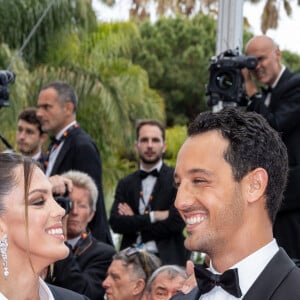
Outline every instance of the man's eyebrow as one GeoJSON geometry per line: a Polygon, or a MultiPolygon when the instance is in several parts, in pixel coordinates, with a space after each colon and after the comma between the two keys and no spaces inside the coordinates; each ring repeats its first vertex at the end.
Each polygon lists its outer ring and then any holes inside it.
{"type": "MultiPolygon", "coordinates": [[[[190,169],[186,172],[190,175],[192,175],[198,173],[202,173],[208,176],[212,176],[212,173],[206,169],[200,168],[194,168],[190,169]]],[[[178,175],[175,171],[174,178],[178,178],[178,175]]]]}

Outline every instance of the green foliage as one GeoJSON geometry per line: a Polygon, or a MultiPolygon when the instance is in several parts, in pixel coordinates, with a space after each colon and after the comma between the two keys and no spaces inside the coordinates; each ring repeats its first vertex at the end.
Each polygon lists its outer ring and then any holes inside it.
{"type": "Polygon", "coordinates": [[[283,64],[284,64],[292,70],[296,72],[300,73],[300,57],[298,54],[287,51],[283,50],[285,51],[282,51],[282,60],[283,64]]]}
{"type": "Polygon", "coordinates": [[[180,148],[186,139],[187,137],[187,126],[181,126],[177,125],[175,126],[167,129],[166,132],[166,139],[167,149],[165,155],[165,161],[168,165],[173,166],[175,166],[176,162],[177,154],[180,148]]]}
{"type": "Polygon", "coordinates": [[[16,0],[10,1],[4,0],[0,0],[0,43],[7,43],[11,49],[20,49],[34,27],[38,22],[48,7],[51,7],[45,17],[35,31],[21,55],[31,64],[35,64],[46,61],[44,54],[55,39],[59,42],[56,45],[63,41],[65,37],[74,32],[81,36],[93,29],[97,23],[96,16],[89,1],[83,0],[16,0]]]}
{"type": "Polygon", "coordinates": [[[192,19],[182,17],[172,18],[163,18],[159,20],[153,25],[148,22],[141,24],[140,29],[143,47],[134,54],[134,61],[142,66],[148,72],[151,87],[157,89],[164,98],[166,102],[167,120],[167,125],[181,124],[185,124],[190,120],[194,118],[198,113],[206,108],[205,86],[208,81],[208,75],[209,59],[214,53],[215,49],[216,23],[214,19],[204,14],[201,14],[192,19]]]}

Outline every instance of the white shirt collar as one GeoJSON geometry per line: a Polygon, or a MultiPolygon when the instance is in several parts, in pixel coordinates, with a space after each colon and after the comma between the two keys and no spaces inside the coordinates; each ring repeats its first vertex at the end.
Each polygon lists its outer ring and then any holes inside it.
{"type": "Polygon", "coordinates": [[[60,131],[55,137],[58,141],[59,140],[63,134],[67,129],[75,124],[76,124],[76,120],[73,121],[60,131]]]}
{"type": "MultiPolygon", "coordinates": [[[[247,293],[250,288],[269,262],[279,250],[278,244],[274,238],[271,242],[266,245],[250,255],[231,267],[230,269],[234,268],[238,268],[239,282],[240,287],[243,297],[247,293]]],[[[211,263],[210,270],[214,273],[218,273],[213,267],[211,263]]]]}
{"type": "Polygon", "coordinates": [[[276,86],[282,75],[286,68],[283,64],[280,72],[274,83],[273,83],[271,87],[272,87],[273,90],[276,86]]]}

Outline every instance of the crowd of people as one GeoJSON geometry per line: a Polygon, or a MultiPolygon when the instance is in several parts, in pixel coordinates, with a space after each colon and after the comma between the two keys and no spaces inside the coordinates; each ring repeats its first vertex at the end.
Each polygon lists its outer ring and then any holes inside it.
{"type": "Polygon", "coordinates": [[[136,126],[135,150],[139,159],[138,169],[118,181],[110,214],[106,215],[102,183],[101,156],[93,140],[80,126],[76,119],[78,99],[73,87],[64,82],[54,81],[41,88],[37,101],[37,107],[26,108],[19,113],[16,134],[17,153],[0,153],[0,261],[0,300],[30,299],[34,300],[75,299],[106,300],[249,299],[300,300],[300,271],[297,265],[300,259],[300,207],[298,203],[300,174],[299,129],[298,112],[300,108],[300,75],[293,72],[282,64],[280,50],[273,40],[266,36],[256,36],[247,42],[244,53],[257,56],[258,64],[254,70],[243,69],[244,85],[249,101],[245,110],[239,107],[227,107],[217,112],[206,111],[201,113],[189,124],[187,137],[178,153],[175,168],[166,165],[162,158],[167,148],[164,125],[155,119],[140,120],[136,126]],[[206,255],[205,262],[197,263],[191,262],[192,252],[206,255]],[[121,235],[120,246],[113,243],[112,232],[121,235]],[[47,136],[52,141],[46,149],[47,136]]]}

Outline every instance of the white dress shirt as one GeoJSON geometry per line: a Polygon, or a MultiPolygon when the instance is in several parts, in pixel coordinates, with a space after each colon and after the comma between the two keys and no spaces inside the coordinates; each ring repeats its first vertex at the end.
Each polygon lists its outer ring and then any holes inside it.
{"type": "MultiPolygon", "coordinates": [[[[50,176],[52,170],[59,153],[64,143],[64,141],[62,141],[57,148],[53,149],[50,154],[47,168],[46,172],[46,176],[50,176]]],[[[59,132],[55,137],[58,141],[60,139],[65,131],[72,126],[76,124],[76,121],[73,121],[59,132]]]]}
{"type": "MultiPolygon", "coordinates": [[[[145,208],[146,208],[148,204],[156,182],[157,181],[157,177],[150,175],[143,179],[142,182],[142,189],[143,195],[140,199],[139,204],[139,212],[141,215],[144,214],[145,208]]],[[[143,245],[142,246],[148,251],[154,253],[158,253],[158,249],[156,244],[155,241],[149,241],[143,245]]],[[[162,166],[163,162],[161,159],[155,166],[149,170],[144,170],[141,166],[141,170],[145,171],[150,172],[155,169],[160,170],[162,166]]],[[[149,213],[150,220],[152,223],[154,222],[153,217],[153,212],[149,213]]],[[[141,238],[140,234],[137,240],[137,244],[140,244],[141,238]]]]}
{"type": "MultiPolygon", "coordinates": [[[[209,292],[200,296],[199,300],[231,300],[242,299],[246,294],[255,281],[270,261],[279,250],[278,244],[274,238],[271,242],[266,245],[242,260],[229,269],[238,268],[239,283],[242,294],[242,297],[238,298],[230,294],[220,287],[218,286],[215,287],[209,292]]],[[[210,270],[212,273],[219,274],[218,272],[214,270],[212,264],[210,264],[210,270]]]]}

